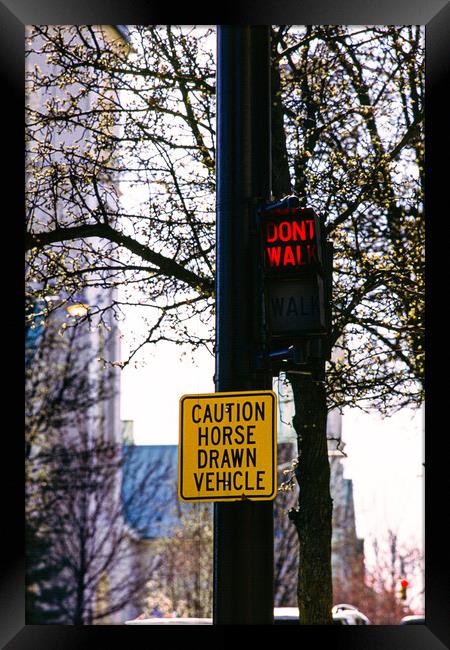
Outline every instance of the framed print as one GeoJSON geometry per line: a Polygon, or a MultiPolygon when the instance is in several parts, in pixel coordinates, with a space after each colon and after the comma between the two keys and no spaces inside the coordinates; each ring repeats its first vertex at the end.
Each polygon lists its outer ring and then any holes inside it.
{"type": "MultiPolygon", "coordinates": [[[[450,7],[446,0],[377,2],[347,0],[337,3],[330,0],[287,0],[276,3],[243,1],[234,5],[180,8],[142,2],[124,3],[107,0],[91,3],[20,0],[4,0],[0,5],[3,126],[3,212],[6,260],[4,284],[7,290],[3,317],[8,339],[4,345],[7,360],[4,364],[6,397],[4,413],[8,415],[8,425],[4,427],[3,480],[2,575],[0,586],[0,643],[9,650],[108,647],[110,643],[123,643],[131,647],[145,647],[155,639],[145,626],[100,625],[96,626],[25,625],[25,564],[23,430],[23,305],[24,285],[22,256],[24,196],[24,60],[25,26],[30,25],[81,25],[120,22],[135,25],[195,24],[213,26],[217,24],[370,25],[425,25],[425,152],[426,189],[425,196],[428,282],[427,293],[427,393],[425,411],[425,625],[374,626],[338,631],[334,626],[264,627],[268,642],[284,642],[285,635],[301,647],[309,647],[311,643],[329,644],[342,649],[443,650],[450,645],[450,631],[448,575],[448,540],[445,526],[448,516],[446,480],[448,459],[441,449],[446,437],[444,403],[445,370],[439,371],[439,364],[445,364],[445,323],[436,329],[432,306],[440,297],[445,307],[445,294],[439,290],[442,279],[449,274],[441,268],[446,255],[443,247],[448,239],[443,229],[448,229],[447,188],[449,181],[448,75],[450,64],[450,7]]],[[[211,626],[204,639],[228,644],[242,632],[233,626],[211,626]]],[[[180,631],[173,627],[168,631],[158,627],[158,639],[174,635],[178,641],[180,631]]],[[[203,627],[192,636],[192,643],[201,639],[203,627]]]]}

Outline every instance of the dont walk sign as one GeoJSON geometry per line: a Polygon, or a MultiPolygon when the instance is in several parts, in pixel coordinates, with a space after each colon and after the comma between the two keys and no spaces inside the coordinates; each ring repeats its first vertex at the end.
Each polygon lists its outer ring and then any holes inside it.
{"type": "Polygon", "coordinates": [[[180,400],[179,462],[178,483],[179,498],[184,501],[229,501],[245,499],[254,500],[271,500],[276,497],[277,483],[276,460],[276,425],[277,421],[276,396],[272,390],[185,395],[180,400]]]}
{"type": "Polygon", "coordinates": [[[291,355],[289,363],[295,367],[302,364],[305,372],[330,357],[329,337],[331,330],[332,265],[333,256],[332,245],[327,239],[324,219],[318,216],[312,208],[300,207],[298,197],[292,196],[270,203],[259,206],[257,220],[259,231],[261,286],[263,291],[265,344],[272,373],[276,376],[282,367],[286,370],[287,354],[291,355]]]}

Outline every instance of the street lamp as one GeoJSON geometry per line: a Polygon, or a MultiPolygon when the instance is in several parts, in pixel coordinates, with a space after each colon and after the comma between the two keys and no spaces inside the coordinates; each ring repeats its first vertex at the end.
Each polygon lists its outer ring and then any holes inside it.
{"type": "Polygon", "coordinates": [[[75,317],[81,317],[86,316],[89,310],[89,305],[86,301],[85,297],[81,295],[76,295],[78,296],[73,297],[72,301],[66,305],[66,310],[70,316],[75,317]]]}

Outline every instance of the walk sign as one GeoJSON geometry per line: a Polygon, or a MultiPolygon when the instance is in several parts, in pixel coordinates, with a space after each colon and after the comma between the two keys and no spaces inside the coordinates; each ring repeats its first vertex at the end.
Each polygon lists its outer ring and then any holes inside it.
{"type": "Polygon", "coordinates": [[[178,495],[182,501],[229,501],[246,499],[253,500],[271,500],[275,498],[277,488],[276,453],[277,446],[276,429],[277,417],[275,392],[268,390],[255,391],[184,395],[180,400],[178,495]]]}

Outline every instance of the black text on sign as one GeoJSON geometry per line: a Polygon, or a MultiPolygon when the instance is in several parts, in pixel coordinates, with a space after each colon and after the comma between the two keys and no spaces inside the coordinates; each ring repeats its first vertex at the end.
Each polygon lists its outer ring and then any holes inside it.
{"type": "Polygon", "coordinates": [[[271,391],[246,392],[187,395],[180,399],[179,477],[178,490],[180,499],[186,501],[218,501],[244,499],[257,500],[270,500],[276,496],[276,395],[271,391]]]}

